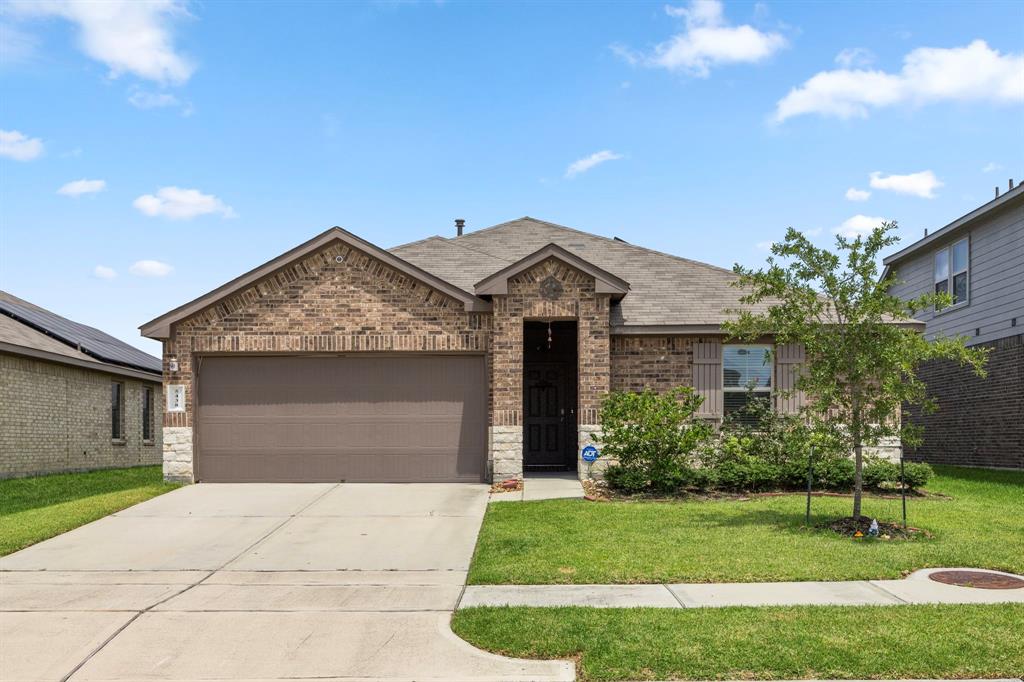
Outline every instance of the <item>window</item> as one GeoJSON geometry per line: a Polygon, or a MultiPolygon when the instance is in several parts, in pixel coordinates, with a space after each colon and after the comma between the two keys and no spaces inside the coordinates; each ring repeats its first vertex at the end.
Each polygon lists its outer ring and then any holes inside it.
{"type": "Polygon", "coordinates": [[[142,437],[144,441],[153,441],[153,389],[149,386],[144,386],[142,396],[143,400],[142,405],[142,437]]]}
{"type": "Polygon", "coordinates": [[[733,413],[742,412],[752,399],[769,399],[771,395],[772,381],[772,364],[771,347],[766,345],[725,345],[723,349],[723,371],[724,411],[727,416],[733,413]]]}
{"type": "Polygon", "coordinates": [[[124,440],[124,384],[120,382],[111,382],[111,435],[113,440],[124,440]]]}
{"type": "Polygon", "coordinates": [[[968,302],[969,258],[969,241],[965,238],[954,243],[950,246],[936,252],[934,258],[934,294],[949,293],[953,299],[953,306],[968,302]]]}

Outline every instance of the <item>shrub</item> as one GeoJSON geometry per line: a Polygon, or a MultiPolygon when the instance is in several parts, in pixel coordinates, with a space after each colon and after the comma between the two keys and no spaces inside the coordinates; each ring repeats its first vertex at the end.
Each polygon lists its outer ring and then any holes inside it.
{"type": "Polygon", "coordinates": [[[808,422],[801,415],[777,414],[766,399],[752,399],[743,410],[725,418],[719,436],[701,451],[701,464],[713,486],[724,490],[753,491],[806,487],[809,449],[814,445],[814,487],[819,488],[848,487],[853,482],[853,464],[842,453],[841,441],[826,424],[818,425],[808,422]]]}
{"type": "Polygon", "coordinates": [[[922,488],[926,486],[929,481],[934,475],[934,471],[929,464],[922,462],[904,462],[905,472],[904,480],[907,486],[912,489],[922,488]]]}
{"type": "MultiPolygon", "coordinates": [[[[898,463],[879,458],[866,458],[863,470],[864,486],[875,488],[891,487],[899,488],[900,482],[900,471],[898,463]]],[[[914,489],[924,487],[930,479],[934,473],[932,469],[928,464],[919,462],[904,462],[904,482],[907,488],[914,489]]]]}
{"type": "Polygon", "coordinates": [[[605,479],[609,486],[613,488],[629,494],[634,494],[642,492],[648,488],[650,482],[645,472],[632,468],[628,468],[618,464],[614,464],[607,467],[605,471],[605,479]]]}
{"type": "Polygon", "coordinates": [[[639,393],[625,392],[613,392],[604,399],[601,409],[602,440],[604,453],[619,463],[605,471],[609,484],[624,491],[636,493],[646,488],[659,493],[673,492],[694,480],[693,451],[710,437],[711,426],[692,417],[703,400],[688,387],[680,387],[661,394],[648,390],[639,393]]]}

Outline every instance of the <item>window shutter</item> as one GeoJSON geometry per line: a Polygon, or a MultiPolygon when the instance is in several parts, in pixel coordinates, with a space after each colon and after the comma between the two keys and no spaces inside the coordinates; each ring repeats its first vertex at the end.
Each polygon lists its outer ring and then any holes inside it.
{"type": "Polygon", "coordinates": [[[710,341],[694,343],[693,366],[693,379],[695,391],[705,399],[696,413],[698,417],[721,417],[724,411],[723,402],[722,379],[722,347],[720,341],[710,341]]]}
{"type": "Polygon", "coordinates": [[[790,414],[798,413],[806,402],[805,394],[801,391],[795,391],[796,383],[802,367],[805,361],[805,350],[803,344],[798,343],[779,344],[775,348],[775,396],[776,410],[781,413],[790,414]]]}

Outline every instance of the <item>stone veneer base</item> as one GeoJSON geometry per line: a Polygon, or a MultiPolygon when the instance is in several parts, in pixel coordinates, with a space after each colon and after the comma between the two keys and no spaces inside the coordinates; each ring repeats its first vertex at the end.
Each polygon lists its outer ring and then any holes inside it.
{"type": "Polygon", "coordinates": [[[188,483],[194,483],[193,460],[193,427],[163,427],[163,471],[164,479],[169,482],[188,483]]]}
{"type": "Polygon", "coordinates": [[[577,468],[580,480],[592,479],[603,480],[605,469],[614,462],[609,460],[605,455],[601,454],[595,462],[587,462],[582,459],[582,448],[592,444],[600,450],[602,446],[601,441],[601,429],[600,425],[583,424],[578,426],[578,459],[577,468]]]}
{"type": "Polygon", "coordinates": [[[511,478],[521,479],[523,475],[523,432],[521,426],[491,426],[489,430],[490,454],[490,461],[493,481],[497,482],[511,478]]]}

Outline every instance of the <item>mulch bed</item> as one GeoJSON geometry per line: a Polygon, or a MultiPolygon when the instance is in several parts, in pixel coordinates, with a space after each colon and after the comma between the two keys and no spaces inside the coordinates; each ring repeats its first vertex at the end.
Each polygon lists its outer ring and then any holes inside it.
{"type": "Polygon", "coordinates": [[[519,491],[523,491],[523,483],[522,479],[507,479],[493,484],[490,489],[490,493],[506,493],[519,491]]]}
{"type": "MultiPolygon", "coordinates": [[[[831,522],[817,527],[826,528],[845,536],[857,539],[869,539],[868,533],[872,522],[871,518],[862,516],[858,521],[849,516],[831,522]]],[[[882,541],[893,540],[905,540],[920,536],[928,538],[933,537],[928,531],[913,527],[904,528],[900,525],[882,521],[878,521],[879,534],[877,539],[882,541]]]]}

